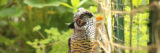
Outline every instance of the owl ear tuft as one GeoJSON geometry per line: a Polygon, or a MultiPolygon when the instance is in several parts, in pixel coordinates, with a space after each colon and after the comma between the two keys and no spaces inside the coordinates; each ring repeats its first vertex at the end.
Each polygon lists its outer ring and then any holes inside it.
{"type": "Polygon", "coordinates": [[[74,22],[72,22],[68,27],[72,29],[76,28],[74,26],[74,22]]]}

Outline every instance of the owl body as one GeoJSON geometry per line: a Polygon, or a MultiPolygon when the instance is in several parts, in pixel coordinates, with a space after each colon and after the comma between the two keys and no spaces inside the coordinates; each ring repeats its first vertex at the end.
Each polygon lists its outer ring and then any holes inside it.
{"type": "Polygon", "coordinates": [[[94,44],[95,38],[95,34],[96,20],[96,19],[92,17],[94,17],[92,13],[84,9],[82,9],[80,8],[76,14],[75,12],[74,19],[75,19],[73,23],[74,24],[70,24],[73,26],[73,32],[69,39],[69,53],[91,53],[92,52],[92,48],[94,44]]]}

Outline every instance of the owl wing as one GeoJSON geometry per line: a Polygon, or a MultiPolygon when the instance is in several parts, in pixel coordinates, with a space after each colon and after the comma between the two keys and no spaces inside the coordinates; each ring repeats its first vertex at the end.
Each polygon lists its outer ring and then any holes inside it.
{"type": "Polygon", "coordinates": [[[69,38],[68,41],[68,53],[71,53],[71,38],[69,38]]]}

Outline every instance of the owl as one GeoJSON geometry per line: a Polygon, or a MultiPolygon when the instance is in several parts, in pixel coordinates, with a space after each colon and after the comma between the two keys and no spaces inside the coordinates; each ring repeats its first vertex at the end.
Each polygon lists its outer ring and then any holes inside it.
{"type": "Polygon", "coordinates": [[[78,10],[74,15],[73,22],[68,26],[73,29],[73,32],[70,37],[68,41],[69,51],[69,53],[94,53],[94,48],[93,50],[95,41],[95,36],[96,30],[95,32],[96,24],[96,17],[95,19],[93,14],[94,13],[92,13],[88,11],[83,8],[79,8],[78,10]]]}

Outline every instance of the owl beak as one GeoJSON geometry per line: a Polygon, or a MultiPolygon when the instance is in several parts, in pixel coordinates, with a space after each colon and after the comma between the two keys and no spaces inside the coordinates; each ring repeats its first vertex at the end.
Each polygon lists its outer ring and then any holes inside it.
{"type": "Polygon", "coordinates": [[[68,27],[74,29],[75,28],[74,23],[74,22],[75,22],[80,18],[73,18],[73,21],[75,21],[71,23],[68,27]]]}
{"type": "Polygon", "coordinates": [[[74,22],[73,22],[67,27],[74,29],[75,27],[74,26],[74,22]]]}

